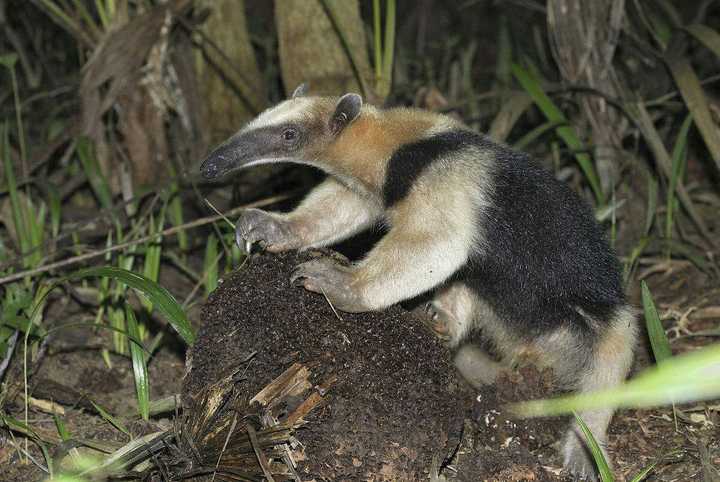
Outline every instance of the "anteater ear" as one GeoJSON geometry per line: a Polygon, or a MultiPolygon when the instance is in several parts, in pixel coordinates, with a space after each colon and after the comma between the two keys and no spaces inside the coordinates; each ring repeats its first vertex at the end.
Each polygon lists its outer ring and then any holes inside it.
{"type": "Polygon", "coordinates": [[[329,126],[332,133],[336,135],[340,133],[344,128],[355,120],[359,116],[363,101],[361,95],[354,93],[349,93],[342,96],[337,103],[336,108],[330,120],[330,124],[329,126]]]}
{"type": "Polygon", "coordinates": [[[296,87],[291,97],[293,99],[299,97],[303,97],[307,95],[308,91],[308,84],[305,82],[296,87]]]}

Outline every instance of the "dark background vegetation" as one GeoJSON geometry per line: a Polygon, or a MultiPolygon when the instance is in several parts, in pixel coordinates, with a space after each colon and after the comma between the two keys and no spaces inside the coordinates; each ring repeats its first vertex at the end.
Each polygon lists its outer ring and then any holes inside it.
{"type": "MultiPolygon", "coordinates": [[[[181,372],[184,343],[146,299],[136,296],[117,278],[66,279],[80,268],[103,265],[135,271],[167,288],[189,312],[189,322],[197,324],[196,309],[224,274],[240,264],[245,254],[235,246],[233,228],[216,214],[216,209],[232,218],[248,203],[287,209],[321,176],[315,171],[289,166],[260,167],[208,186],[198,176],[198,165],[210,149],[264,109],[285,98],[299,83],[308,82],[312,94],[337,95],[354,90],[376,105],[412,105],[449,114],[497,140],[528,151],[591,202],[621,258],[630,296],[637,296],[640,279],[650,280],[675,352],[693,349],[716,339],[720,317],[718,252],[720,221],[720,2],[711,0],[498,0],[416,1],[300,0],[253,1],[231,0],[0,0],[0,296],[2,307],[0,326],[0,424],[16,431],[0,430],[0,466],[24,458],[34,450],[20,442],[23,435],[53,445],[59,437],[29,423],[27,386],[41,387],[44,401],[64,400],[98,414],[95,406],[72,398],[56,375],[43,374],[42,365],[48,354],[81,349],[91,353],[89,359],[67,367],[86,378],[127,375],[131,388],[112,409],[128,414],[148,402],[131,367],[143,364],[153,399],[177,392],[177,386],[163,382],[181,372]],[[138,342],[150,355],[131,365],[138,342]]],[[[82,399],[103,397],[103,384],[85,390],[82,399]]],[[[52,408],[35,403],[30,410],[53,414],[52,408]]]]}

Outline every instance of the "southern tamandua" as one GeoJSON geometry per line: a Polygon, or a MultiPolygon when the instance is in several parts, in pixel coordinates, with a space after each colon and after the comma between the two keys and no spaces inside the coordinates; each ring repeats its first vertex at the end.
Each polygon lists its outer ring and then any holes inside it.
{"type": "MultiPolygon", "coordinates": [[[[617,261],[589,207],[578,195],[527,156],[476,133],[448,116],[405,107],[383,110],[364,104],[360,95],[351,93],[338,98],[307,96],[302,85],[291,98],[262,113],[209,155],[200,168],[205,179],[216,178],[232,170],[266,163],[293,162],[317,167],[330,175],[292,212],[284,214],[249,209],[237,221],[237,242],[261,242],[272,252],[332,245],[378,223],[385,223],[389,231],[362,260],[347,267],[326,257],[299,264],[294,275],[308,290],[324,294],[335,308],[348,312],[379,310],[429,291],[435,292],[430,311],[456,351],[456,363],[466,377],[476,383],[493,383],[501,368],[491,357],[467,342],[470,335],[479,332],[506,360],[528,350],[541,354],[562,382],[570,388],[584,392],[611,387],[623,381],[631,364],[636,336],[634,312],[625,300],[617,261]]],[[[565,466],[579,478],[596,479],[595,469],[578,428],[573,426],[566,435],[563,451],[565,466]]],[[[612,409],[581,413],[596,438],[604,444],[612,409]]]]}

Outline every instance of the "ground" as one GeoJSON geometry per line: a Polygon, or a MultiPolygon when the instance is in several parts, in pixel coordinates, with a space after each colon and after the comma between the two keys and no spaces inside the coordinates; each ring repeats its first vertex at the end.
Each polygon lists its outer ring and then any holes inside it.
{"type": "MultiPolygon", "coordinates": [[[[568,422],[565,418],[519,420],[510,418],[505,407],[510,402],[554,394],[552,375],[526,366],[477,393],[465,385],[454,372],[444,347],[430,334],[415,314],[396,307],[380,314],[336,315],[322,297],[290,285],[287,276],[298,260],[294,255],[280,256],[259,255],[224,280],[194,321],[204,320],[198,342],[190,353],[187,376],[182,356],[176,349],[163,348],[151,361],[152,398],[198,391],[221,375],[226,369],[256,351],[247,369],[248,393],[254,393],[297,360],[311,366],[313,384],[319,384],[336,374],[336,381],[296,434],[306,453],[299,472],[309,480],[426,480],[434,460],[452,456],[443,474],[450,480],[570,480],[562,473],[556,445],[568,422]]],[[[142,422],[133,416],[134,384],[128,359],[112,356],[112,369],[105,364],[99,350],[108,343],[104,332],[87,341],[87,331],[66,331],[55,339],[33,381],[33,395],[42,401],[61,403],[65,423],[72,437],[102,441],[115,448],[129,439],[96,413],[89,398],[117,416],[134,436],[169,427],[168,417],[142,422]]],[[[647,481],[716,481],[720,458],[719,406],[717,401],[681,407],[674,417],[672,408],[619,411],[611,425],[609,450],[618,480],[628,480],[652,463],[657,463],[647,481]]],[[[686,262],[654,266],[652,272],[638,271],[649,280],[661,312],[680,334],[672,343],[674,353],[692,350],[717,338],[690,336],[717,325],[717,279],[702,273],[686,262]]],[[[23,443],[16,437],[15,444],[3,443],[0,452],[0,480],[40,480],[44,474],[32,463],[21,463],[23,443]]],[[[29,423],[37,432],[54,433],[54,418],[37,406],[30,409],[29,423]]],[[[638,348],[634,373],[652,362],[644,341],[638,348]]],[[[28,451],[38,462],[44,459],[32,443],[28,451]]],[[[20,406],[12,415],[21,420],[20,406]]]]}

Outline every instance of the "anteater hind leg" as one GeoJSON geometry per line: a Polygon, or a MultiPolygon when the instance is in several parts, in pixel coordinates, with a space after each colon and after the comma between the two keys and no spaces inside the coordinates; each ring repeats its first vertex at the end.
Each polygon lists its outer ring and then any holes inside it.
{"type": "MultiPolygon", "coordinates": [[[[632,309],[620,307],[610,322],[601,326],[597,339],[591,340],[564,329],[560,329],[539,339],[536,346],[543,351],[546,360],[550,363],[559,379],[573,389],[581,393],[586,393],[611,388],[621,383],[625,378],[631,366],[636,336],[636,326],[632,309]]],[[[587,448],[583,434],[579,427],[574,422],[564,439],[563,454],[565,467],[579,480],[597,480],[596,469],[591,455],[587,448]]],[[[607,441],[607,431],[614,409],[600,409],[598,410],[583,411],[579,414],[591,431],[603,450],[607,441]]]]}
{"type": "Polygon", "coordinates": [[[428,304],[427,310],[432,319],[431,325],[438,335],[448,342],[449,346],[455,350],[454,363],[461,374],[470,384],[477,388],[481,386],[494,383],[502,369],[502,365],[494,360],[478,347],[470,344],[463,344],[469,333],[474,327],[483,322],[482,318],[494,317],[494,314],[485,309],[483,304],[464,283],[454,282],[438,291],[432,302],[428,304]]]}

